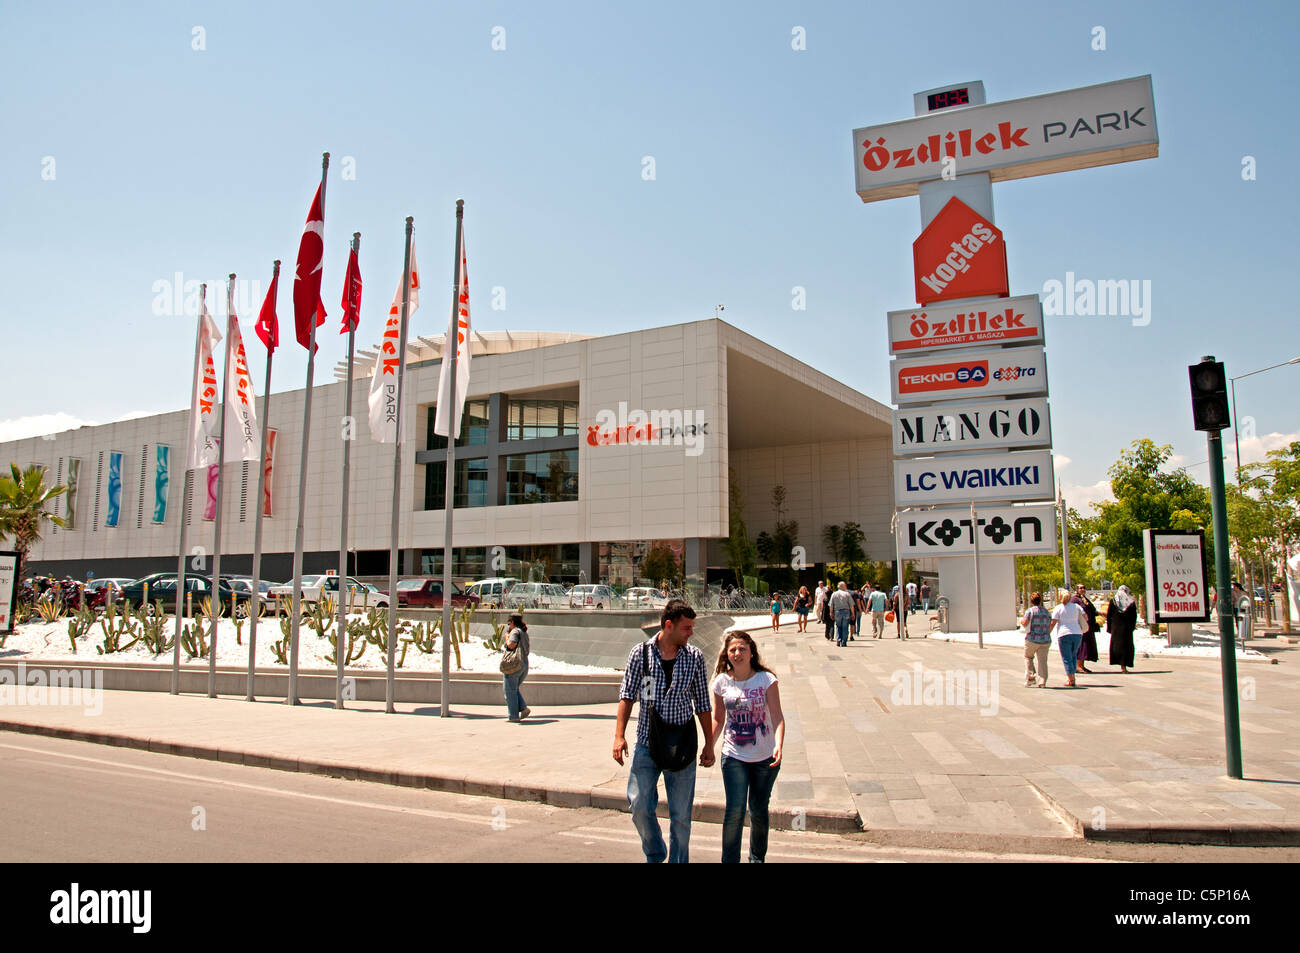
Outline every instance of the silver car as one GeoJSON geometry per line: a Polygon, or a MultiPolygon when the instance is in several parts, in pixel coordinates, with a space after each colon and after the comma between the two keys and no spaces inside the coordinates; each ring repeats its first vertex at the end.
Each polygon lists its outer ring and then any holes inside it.
{"type": "Polygon", "coordinates": [[[509,608],[562,608],[568,605],[568,598],[561,585],[550,583],[521,583],[514,584],[505,597],[505,606],[509,608]]]}
{"type": "Polygon", "coordinates": [[[569,608],[590,608],[601,609],[618,607],[623,600],[613,592],[612,588],[606,585],[577,585],[569,593],[569,608]]]}

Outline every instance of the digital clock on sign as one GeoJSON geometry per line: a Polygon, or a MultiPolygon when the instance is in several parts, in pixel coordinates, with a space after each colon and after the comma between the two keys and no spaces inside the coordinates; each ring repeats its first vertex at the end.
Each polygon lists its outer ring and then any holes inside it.
{"type": "Polygon", "coordinates": [[[928,95],[928,108],[932,111],[959,105],[966,105],[970,103],[969,91],[968,87],[961,87],[928,95]]]}

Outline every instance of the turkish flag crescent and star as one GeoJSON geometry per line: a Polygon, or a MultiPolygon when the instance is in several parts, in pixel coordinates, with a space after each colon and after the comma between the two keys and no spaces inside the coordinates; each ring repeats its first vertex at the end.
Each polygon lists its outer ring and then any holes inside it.
{"type": "Polygon", "coordinates": [[[278,345],[278,321],[276,310],[278,295],[278,267],[261,308],[255,328],[257,334],[267,348],[268,354],[272,354],[278,345]]]}
{"type": "Polygon", "coordinates": [[[345,334],[356,330],[359,322],[359,313],[362,289],[362,281],[360,273],[357,253],[354,247],[350,252],[345,278],[343,294],[341,305],[344,311],[340,333],[345,334]]]}
{"type": "Polygon", "coordinates": [[[323,325],[326,315],[320,295],[323,260],[323,241],[324,229],[321,190],[319,185],[303,230],[298,253],[293,293],[296,333],[297,339],[304,348],[310,348],[313,315],[317,326],[323,325]]]}

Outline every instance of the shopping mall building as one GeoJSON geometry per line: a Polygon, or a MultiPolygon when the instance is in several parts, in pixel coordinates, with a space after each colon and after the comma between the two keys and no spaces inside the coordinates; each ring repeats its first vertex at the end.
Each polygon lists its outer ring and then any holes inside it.
{"type": "MultiPolygon", "coordinates": [[[[469,404],[455,455],[454,573],[458,579],[500,575],[633,584],[647,549],[663,540],[683,558],[691,581],[728,579],[729,478],[738,489],[750,538],[773,528],[772,488],[786,487],[785,519],[797,520],[810,567],[831,557],[822,543],[822,527],[854,521],[863,527],[868,559],[893,560],[890,409],[721,320],[708,320],[605,336],[501,331],[474,334],[469,404]]],[[[52,482],[71,486],[54,510],[74,522],[70,529],[48,527],[32,553],[32,571],[61,576],[135,576],[176,567],[180,519],[188,520],[186,549],[212,546],[210,475],[198,470],[190,512],[183,512],[182,481],[189,409],[0,444],[0,463],[43,464],[52,482]]],[[[393,445],[371,442],[365,415],[375,353],[362,351],[355,363],[352,429],[345,420],[345,369],[339,365],[334,383],[316,387],[312,404],[304,567],[308,573],[338,568],[344,431],[351,429],[349,569],[357,575],[388,574],[394,463],[393,445]]],[[[445,441],[432,433],[443,338],[417,338],[408,351],[400,496],[399,574],[440,574],[445,518],[445,441]]],[[[269,514],[264,523],[263,577],[282,581],[292,574],[305,390],[272,395],[269,514]]],[[[228,464],[223,476],[222,571],[247,574],[251,568],[257,481],[256,464],[228,464]]],[[[189,382],[178,374],[175,392],[184,394],[189,382]]]]}

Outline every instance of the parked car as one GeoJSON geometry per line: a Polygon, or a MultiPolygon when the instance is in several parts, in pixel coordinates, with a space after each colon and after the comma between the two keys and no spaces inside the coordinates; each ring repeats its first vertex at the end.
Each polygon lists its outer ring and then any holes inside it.
{"type": "Polygon", "coordinates": [[[514,577],[497,577],[474,582],[465,589],[465,594],[477,596],[482,607],[499,607],[503,605],[505,597],[512,587],[520,581],[514,577]]]}
{"type": "MultiPolygon", "coordinates": [[[[300,602],[304,611],[309,611],[320,598],[322,592],[331,595],[332,599],[337,600],[339,591],[338,575],[319,574],[303,577],[300,589],[301,595],[300,602]]],[[[351,604],[354,610],[388,606],[390,601],[387,593],[363,583],[353,577],[347,577],[351,604]]],[[[294,588],[291,582],[271,588],[267,593],[271,600],[279,599],[280,603],[291,610],[294,588]]]]}
{"type": "Polygon", "coordinates": [[[101,577],[86,583],[84,590],[84,595],[87,606],[91,609],[99,609],[106,605],[111,590],[115,601],[121,598],[120,593],[122,588],[135,580],[123,577],[101,577]]]}
{"type": "MultiPolygon", "coordinates": [[[[176,572],[152,574],[123,586],[119,594],[122,602],[133,609],[141,605],[145,600],[144,587],[148,585],[148,603],[151,607],[156,600],[162,600],[165,608],[173,612],[177,599],[176,572]]],[[[235,603],[235,613],[238,618],[247,618],[251,597],[249,593],[240,592],[231,587],[228,579],[223,576],[220,581],[219,590],[220,599],[228,611],[233,596],[235,603]]],[[[194,611],[198,611],[202,600],[209,597],[211,580],[209,576],[193,575],[187,573],[185,577],[185,592],[192,595],[194,611]]]]}
{"type": "Polygon", "coordinates": [[[562,608],[568,606],[568,597],[561,585],[552,583],[528,582],[518,582],[510,589],[505,598],[505,606],[509,608],[562,608]]]}
{"type": "MultiPolygon", "coordinates": [[[[252,593],[252,576],[222,576],[238,591],[252,593]]],[[[258,579],[258,587],[261,599],[269,601],[268,596],[271,589],[282,584],[262,579],[258,579]]]]}
{"type": "Polygon", "coordinates": [[[622,600],[613,592],[612,588],[606,585],[579,585],[573,587],[569,594],[569,604],[571,608],[593,608],[600,609],[617,607],[622,600]]]}
{"type": "Polygon", "coordinates": [[[624,598],[629,608],[642,608],[655,609],[662,608],[667,605],[668,597],[654,587],[634,587],[627,590],[624,594],[624,598]]]}
{"type": "MultiPolygon", "coordinates": [[[[443,580],[430,578],[398,581],[397,590],[398,607],[418,607],[443,608],[443,580]]],[[[463,608],[467,606],[479,606],[479,596],[468,594],[453,582],[451,605],[456,608],[463,608]]]]}

